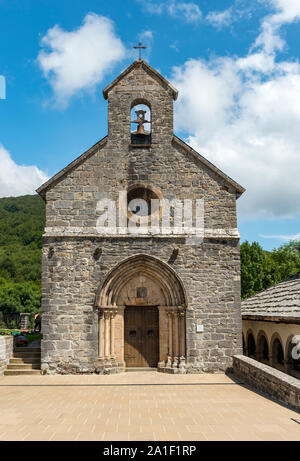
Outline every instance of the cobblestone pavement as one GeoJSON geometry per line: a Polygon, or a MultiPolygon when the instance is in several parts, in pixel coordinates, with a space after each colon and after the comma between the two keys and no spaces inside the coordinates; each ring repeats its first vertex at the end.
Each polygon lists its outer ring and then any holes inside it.
{"type": "Polygon", "coordinates": [[[153,441],[166,440],[202,441],[223,440],[300,440],[300,414],[285,407],[233,381],[230,377],[220,374],[184,375],[170,375],[154,372],[141,371],[114,375],[66,376],[6,376],[0,379],[0,441],[15,440],[149,440],[153,441]]]}

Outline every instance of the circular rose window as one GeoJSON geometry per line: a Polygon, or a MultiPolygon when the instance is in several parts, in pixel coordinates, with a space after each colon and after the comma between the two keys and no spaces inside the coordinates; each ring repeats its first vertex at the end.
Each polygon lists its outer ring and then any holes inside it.
{"type": "Polygon", "coordinates": [[[159,197],[152,189],[145,187],[135,187],[127,192],[127,201],[128,211],[138,216],[149,216],[159,211],[160,205],[159,201],[159,197]]]}

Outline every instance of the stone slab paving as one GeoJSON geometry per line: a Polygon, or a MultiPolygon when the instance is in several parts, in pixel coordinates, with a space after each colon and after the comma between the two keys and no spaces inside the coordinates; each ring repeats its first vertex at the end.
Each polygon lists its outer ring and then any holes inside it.
{"type": "Polygon", "coordinates": [[[184,375],[168,375],[155,372],[134,372],[115,375],[87,375],[23,376],[6,376],[0,379],[0,441],[33,440],[51,440],[55,441],[70,440],[94,440],[98,441],[129,440],[171,440],[178,441],[251,440],[255,441],[268,440],[300,440],[300,425],[292,419],[300,420],[300,414],[277,403],[237,383],[230,377],[220,374],[184,375]]]}

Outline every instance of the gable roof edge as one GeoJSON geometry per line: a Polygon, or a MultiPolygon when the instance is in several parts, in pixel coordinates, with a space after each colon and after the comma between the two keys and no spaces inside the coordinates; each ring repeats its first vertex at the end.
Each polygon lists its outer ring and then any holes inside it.
{"type": "Polygon", "coordinates": [[[195,150],[187,144],[181,139],[175,135],[173,135],[173,139],[175,143],[177,143],[180,147],[184,149],[190,153],[197,159],[201,161],[201,162],[215,173],[217,174],[223,179],[232,185],[237,192],[238,193],[237,198],[238,198],[244,193],[246,189],[223,172],[208,160],[195,150]]]}
{"type": "Polygon", "coordinates": [[[138,66],[144,66],[152,73],[161,80],[164,84],[170,88],[173,93],[173,97],[175,101],[176,100],[178,96],[178,90],[175,89],[166,78],[165,78],[145,61],[141,59],[142,60],[136,60],[120,74],[116,79],[103,89],[103,93],[104,99],[108,99],[108,92],[122,79],[134,68],[138,66]]]}
{"type": "Polygon", "coordinates": [[[90,148],[61,170],[40,186],[36,191],[40,195],[44,198],[47,190],[55,183],[60,180],[63,176],[69,172],[96,152],[100,148],[104,147],[107,141],[107,136],[106,136],[100,140],[90,148]]]}

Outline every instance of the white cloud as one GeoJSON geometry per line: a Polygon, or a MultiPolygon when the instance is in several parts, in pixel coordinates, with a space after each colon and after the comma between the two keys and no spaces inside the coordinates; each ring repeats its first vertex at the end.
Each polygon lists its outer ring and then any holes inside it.
{"type": "Polygon", "coordinates": [[[215,11],[209,12],[207,16],[206,15],[206,20],[212,25],[217,28],[220,29],[225,26],[229,26],[232,23],[233,19],[232,9],[228,8],[227,10],[221,11],[215,11]]]}
{"type": "Polygon", "coordinates": [[[85,16],[82,24],[78,29],[71,31],[65,31],[57,25],[47,31],[46,35],[41,39],[41,45],[43,48],[39,53],[38,58],[38,62],[45,76],[48,80],[53,90],[56,103],[63,107],[67,106],[71,97],[77,92],[88,89],[92,89],[102,80],[104,73],[111,69],[112,65],[123,58],[125,54],[125,49],[121,41],[115,34],[113,23],[108,18],[91,13],[85,16]]]}
{"type": "Polygon", "coordinates": [[[298,0],[270,0],[270,3],[275,7],[276,13],[269,18],[270,22],[279,24],[286,23],[290,23],[300,19],[300,4],[298,0]]]}
{"type": "Polygon", "coordinates": [[[202,18],[202,14],[200,9],[197,4],[193,3],[185,3],[181,2],[171,1],[167,7],[167,9],[171,16],[177,17],[178,16],[183,16],[187,22],[191,23],[196,22],[197,22],[202,18]]]}
{"type": "Polygon", "coordinates": [[[288,242],[292,240],[300,240],[300,233],[296,233],[298,234],[287,235],[289,234],[273,235],[268,235],[260,234],[259,236],[263,238],[270,239],[275,239],[280,240],[286,242],[288,242]]]}
{"type": "Polygon", "coordinates": [[[291,23],[300,20],[300,2],[297,0],[270,0],[266,2],[275,8],[275,12],[265,17],[262,22],[262,30],[255,42],[253,48],[260,47],[267,53],[271,53],[282,50],[285,46],[285,42],[280,35],[280,29],[282,25],[291,23]]]}
{"type": "Polygon", "coordinates": [[[159,15],[163,14],[165,7],[166,6],[162,3],[159,3],[153,2],[150,0],[148,2],[144,2],[144,0],[137,0],[137,2],[141,4],[143,9],[149,13],[151,14],[155,14],[159,15]]]}
{"type": "Polygon", "coordinates": [[[205,18],[208,23],[217,29],[221,29],[229,26],[233,23],[241,19],[242,17],[251,18],[253,12],[257,10],[258,4],[267,0],[251,0],[251,3],[247,0],[234,0],[231,6],[225,10],[213,11],[208,12],[205,18]]]}
{"type": "MultiPolygon", "coordinates": [[[[172,82],[179,91],[179,97],[176,107],[175,128],[188,134],[187,141],[197,150],[248,190],[238,201],[240,215],[245,218],[292,218],[300,215],[300,89],[300,65],[298,61],[277,61],[274,44],[269,44],[262,49],[253,51],[246,56],[212,58],[208,61],[201,59],[190,59],[182,66],[173,69],[172,82]]],[[[284,18],[298,18],[294,11],[281,10],[277,14],[284,18]]],[[[277,0],[279,4],[290,3],[277,0]]]]}
{"type": "Polygon", "coordinates": [[[150,44],[153,40],[153,32],[150,30],[147,30],[143,31],[143,32],[139,34],[139,38],[140,40],[144,40],[150,42],[150,44]]]}
{"type": "MultiPolygon", "coordinates": [[[[150,60],[149,59],[152,49],[152,45],[154,40],[153,33],[151,30],[144,30],[138,34],[138,39],[142,44],[142,46],[146,46],[146,49],[141,50],[141,55],[142,59],[150,60]]],[[[132,52],[133,59],[138,59],[139,54],[136,53],[136,49],[133,54],[132,52]]]]}
{"type": "Polygon", "coordinates": [[[202,16],[202,12],[197,4],[193,2],[182,2],[175,0],[169,0],[165,2],[155,2],[149,1],[145,3],[143,0],[137,0],[142,6],[144,10],[152,14],[156,14],[161,15],[166,13],[175,18],[180,18],[184,20],[189,23],[195,23],[201,20],[202,16]]]}
{"type": "Polygon", "coordinates": [[[1,166],[0,173],[0,197],[24,195],[29,194],[33,194],[38,187],[48,179],[46,174],[35,166],[25,166],[16,164],[12,159],[9,152],[0,144],[0,162],[1,166]]]}

